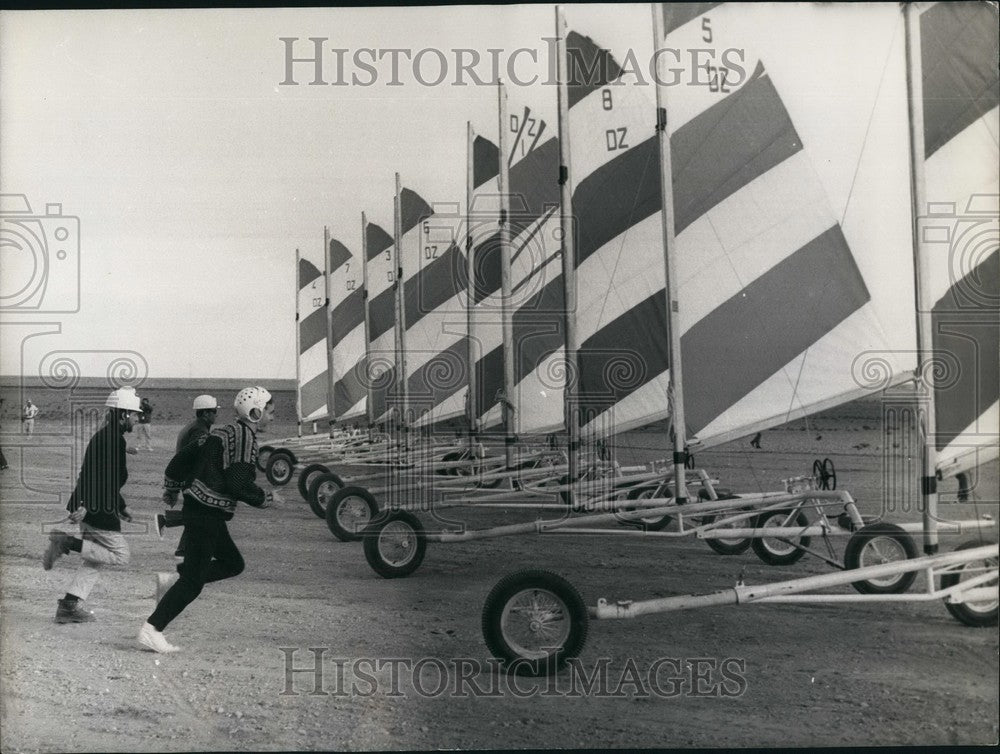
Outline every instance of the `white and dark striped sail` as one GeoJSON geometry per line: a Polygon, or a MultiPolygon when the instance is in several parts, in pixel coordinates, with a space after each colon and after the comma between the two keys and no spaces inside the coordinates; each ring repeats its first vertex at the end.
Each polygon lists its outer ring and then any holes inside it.
{"type": "Polygon", "coordinates": [[[585,433],[614,433],[666,417],[669,382],[665,300],[665,272],[660,208],[659,161],[653,127],[654,105],[650,86],[636,86],[634,79],[623,74],[613,55],[583,35],[571,30],[566,37],[568,125],[574,188],[572,214],[574,226],[577,275],[577,309],[575,313],[578,345],[580,425],[585,433]]]}
{"type": "Polygon", "coordinates": [[[301,252],[298,261],[297,339],[298,379],[300,422],[317,421],[328,417],[328,377],[326,303],[326,292],[322,261],[311,259],[308,252],[301,252]]]}
{"type": "Polygon", "coordinates": [[[471,410],[478,424],[498,405],[498,397],[503,384],[503,347],[502,324],[499,293],[501,283],[500,268],[499,226],[500,198],[498,181],[499,169],[499,149],[494,143],[480,135],[475,135],[472,146],[472,175],[473,185],[471,205],[467,209],[467,223],[461,232],[470,236],[470,246],[473,262],[472,288],[473,304],[469,319],[471,331],[469,336],[475,340],[475,379],[476,389],[471,410]]]}
{"type": "MultiPolygon", "coordinates": [[[[564,424],[563,387],[565,380],[565,312],[560,249],[559,188],[559,142],[545,123],[525,107],[511,107],[508,118],[510,153],[507,158],[509,163],[510,225],[514,379],[514,393],[511,398],[518,433],[532,435],[562,430],[564,424]]],[[[503,385],[502,347],[491,356],[498,368],[487,371],[483,391],[493,396],[503,385]]],[[[499,292],[499,253],[496,249],[496,293],[479,303],[499,311],[501,303],[499,292]]],[[[502,417],[500,407],[495,405],[485,416],[486,427],[499,423],[502,417]]]]}
{"type": "MultiPolygon", "coordinates": [[[[909,379],[916,364],[913,273],[909,196],[898,188],[908,183],[908,154],[900,129],[906,123],[902,22],[894,8],[866,8],[864,13],[835,14],[826,6],[722,5],[708,9],[704,5],[664,4],[666,46],[680,50],[714,49],[714,61],[697,84],[671,87],[668,94],[682,354],[687,430],[708,446],[836,405],[870,392],[874,367],[886,385],[909,379]],[[742,50],[742,67],[723,57],[725,50],[742,50]],[[822,40],[808,45],[789,45],[792,38],[822,40]]],[[[646,373],[659,375],[666,366],[653,362],[646,373]]],[[[634,149],[655,151],[653,140],[634,149]]]]}
{"type": "Polygon", "coordinates": [[[392,404],[391,395],[396,386],[395,307],[395,295],[394,284],[396,277],[395,246],[392,236],[379,225],[368,222],[366,240],[368,333],[366,370],[364,378],[368,381],[370,404],[368,414],[373,423],[385,422],[392,404]]]}
{"type": "Polygon", "coordinates": [[[1000,446],[1000,413],[997,406],[1000,381],[1000,269],[998,258],[1000,206],[1000,151],[998,147],[1000,86],[997,67],[998,17],[996,6],[975,2],[935,3],[920,14],[920,71],[923,93],[923,146],[926,206],[918,209],[922,245],[929,267],[928,285],[933,303],[931,313],[935,371],[936,448],[939,472],[949,476],[997,457],[1000,446]]]}
{"type": "Polygon", "coordinates": [[[338,421],[352,420],[364,415],[366,408],[366,391],[355,370],[356,365],[363,362],[365,354],[363,273],[360,265],[360,258],[354,255],[339,241],[331,238],[329,252],[329,282],[331,317],[330,343],[334,373],[334,419],[338,421]]]}
{"type": "Polygon", "coordinates": [[[401,265],[403,272],[406,339],[406,370],[409,408],[415,424],[428,424],[464,414],[468,379],[468,358],[465,255],[455,241],[459,217],[438,215],[416,191],[404,187],[400,195],[401,217],[401,265]]]}
{"type": "Polygon", "coordinates": [[[334,355],[337,372],[334,392],[339,418],[346,419],[361,416],[372,416],[368,403],[369,383],[382,388],[380,395],[381,411],[376,418],[385,412],[386,398],[383,385],[388,380],[383,374],[394,366],[394,351],[392,343],[393,311],[390,304],[387,321],[383,303],[374,313],[381,336],[388,330],[389,352],[380,351],[378,362],[372,365],[368,333],[372,328],[365,326],[366,308],[370,319],[373,313],[370,307],[372,284],[380,292],[390,285],[389,276],[392,272],[392,264],[386,262],[386,251],[392,252],[393,238],[379,225],[368,223],[365,227],[363,258],[368,269],[358,273],[354,291],[334,308],[332,328],[335,346],[334,355]],[[369,374],[372,366],[380,377],[374,378],[369,374]],[[363,286],[367,274],[368,290],[367,296],[363,286]]]}

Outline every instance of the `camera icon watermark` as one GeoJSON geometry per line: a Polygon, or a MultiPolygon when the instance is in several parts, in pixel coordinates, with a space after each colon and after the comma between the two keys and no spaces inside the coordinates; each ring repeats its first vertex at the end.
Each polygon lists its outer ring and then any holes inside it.
{"type": "MultiPolygon", "coordinates": [[[[455,246],[472,254],[472,278],[475,306],[479,311],[500,309],[503,304],[501,293],[502,273],[502,230],[506,231],[509,247],[511,274],[511,295],[509,305],[512,311],[524,316],[531,312],[565,314],[566,307],[561,285],[557,280],[562,273],[562,256],[564,244],[564,232],[558,205],[535,206],[531,198],[512,193],[509,198],[509,211],[505,216],[500,213],[501,196],[481,193],[476,195],[468,212],[462,212],[453,204],[434,204],[435,213],[423,223],[423,233],[427,248],[455,246]]],[[[465,290],[470,284],[468,266],[454,264],[455,288],[465,290]]],[[[433,296],[418,291],[420,301],[434,300],[433,296]]],[[[576,225],[575,217],[568,220],[576,225]]]]}
{"type": "Polygon", "coordinates": [[[933,314],[1000,311],[1000,295],[998,291],[997,254],[1000,247],[1000,196],[993,194],[973,194],[961,209],[955,202],[938,202],[928,203],[925,215],[918,219],[918,239],[929,263],[938,275],[946,269],[948,289],[945,296],[936,296],[927,305],[933,307],[933,314]]]}
{"type": "Polygon", "coordinates": [[[64,215],[60,203],[46,203],[44,214],[33,213],[25,194],[0,194],[0,249],[4,273],[0,285],[0,311],[7,313],[74,313],[80,310],[80,222],[78,217],[64,215]]]}

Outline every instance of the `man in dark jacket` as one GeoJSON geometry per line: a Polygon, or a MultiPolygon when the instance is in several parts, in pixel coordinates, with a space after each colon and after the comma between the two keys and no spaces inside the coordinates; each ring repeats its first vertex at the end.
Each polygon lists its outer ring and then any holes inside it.
{"type": "Polygon", "coordinates": [[[105,404],[108,409],[105,423],[92,437],[86,449],[78,481],[67,506],[72,521],[79,523],[81,535],[77,538],[59,530],[52,530],[48,547],[43,556],[43,569],[50,570],[58,558],[71,552],[80,552],[82,561],[64,597],[58,600],[55,620],[59,623],[89,622],[95,619],[93,613],[82,609],[79,603],[86,600],[98,580],[99,570],[103,565],[125,565],[130,559],[129,547],[121,531],[121,520],[131,521],[121,490],[127,480],[125,433],[131,432],[140,410],[140,401],[132,387],[123,387],[111,393],[105,404]]]}
{"type": "MultiPolygon", "coordinates": [[[[238,420],[212,431],[204,443],[191,443],[172,459],[165,472],[164,486],[167,493],[183,491],[183,515],[186,542],[185,559],[178,568],[179,578],[163,595],[152,614],[142,627],[138,637],[139,645],[157,652],[175,652],[179,649],[167,641],[162,632],[201,592],[205,584],[233,577],[242,572],[245,563],[225,524],[232,518],[239,501],[260,508],[269,507],[276,496],[255,485],[256,463],[259,451],[256,436],[272,420],[274,408],[270,393],[260,386],[240,390],[234,403],[238,420]]],[[[158,592],[163,588],[165,574],[158,574],[158,592]]]]}
{"type": "MultiPolygon", "coordinates": [[[[200,395],[194,399],[195,419],[184,427],[180,432],[176,441],[175,454],[181,452],[184,447],[194,442],[207,438],[216,419],[218,407],[216,399],[209,395],[200,395]]],[[[156,531],[162,538],[162,530],[166,528],[182,526],[183,522],[182,511],[173,509],[178,496],[174,490],[164,494],[164,503],[168,506],[168,510],[155,514],[156,531]]],[[[175,557],[183,557],[185,540],[183,534],[175,552],[175,557]]]]}

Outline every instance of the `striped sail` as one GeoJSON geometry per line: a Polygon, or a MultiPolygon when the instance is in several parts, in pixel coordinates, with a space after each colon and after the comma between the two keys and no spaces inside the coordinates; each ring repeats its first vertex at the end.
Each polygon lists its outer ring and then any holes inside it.
{"type": "Polygon", "coordinates": [[[333,400],[334,404],[334,418],[339,421],[355,419],[364,414],[366,407],[366,390],[354,371],[354,367],[363,360],[365,356],[363,275],[358,259],[339,241],[331,238],[329,252],[329,283],[331,316],[330,339],[335,380],[333,400]]]}
{"type": "Polygon", "coordinates": [[[467,276],[465,256],[455,241],[459,217],[452,215],[441,216],[414,191],[404,188],[401,192],[401,211],[402,231],[401,242],[406,334],[406,369],[409,407],[417,425],[430,423],[462,415],[465,411],[468,364],[467,322],[465,285],[467,276]]]}
{"type": "Polygon", "coordinates": [[[327,416],[328,372],[327,347],[326,292],[321,260],[311,260],[306,253],[302,253],[298,261],[297,340],[298,378],[300,422],[319,420],[327,416]]]}
{"type": "Polygon", "coordinates": [[[928,262],[935,369],[936,444],[939,472],[949,476],[997,457],[1000,444],[1000,413],[997,408],[1000,379],[1000,267],[998,260],[1000,201],[1000,152],[998,148],[1000,85],[997,68],[998,18],[996,8],[981,2],[936,3],[920,15],[920,71],[923,87],[924,174],[927,206],[919,209],[921,250],[928,262]]]}
{"type": "MultiPolygon", "coordinates": [[[[903,42],[890,8],[876,19],[886,32],[852,46],[850,24],[838,35],[815,35],[857,56],[848,67],[830,53],[826,59],[786,43],[811,23],[827,26],[830,17],[821,7],[721,6],[712,8],[665,5],[667,46],[682,51],[713,48],[717,67],[703,70],[700,82],[669,88],[669,99],[679,303],[687,430],[706,445],[714,444],[849,400],[870,390],[868,354],[876,354],[889,382],[905,379],[915,364],[909,211],[897,188],[907,181],[907,152],[897,130],[905,120],[904,68],[892,62],[903,42]],[[836,95],[838,82],[847,75],[850,96],[835,96],[816,107],[816,90],[801,79],[821,80],[836,95]],[[742,70],[722,63],[724,50],[742,50],[742,70]],[[853,72],[874,70],[881,75],[854,79],[853,72]]],[[[571,111],[575,217],[579,225],[577,253],[582,384],[599,386],[587,393],[590,426],[613,408],[616,432],[662,417],[668,409],[663,380],[669,361],[653,324],[666,322],[661,281],[635,289],[639,276],[663,268],[656,140],[652,137],[627,139],[641,109],[625,86],[578,88],[571,111]],[[639,370],[625,369],[610,383],[607,360],[588,355],[618,348],[641,324],[647,329],[629,350],[640,355],[639,370]],[[603,300],[586,301],[584,293],[603,279],[611,291],[603,300]],[[604,108],[605,88],[611,88],[612,106],[604,108]]]]}
{"type": "Polygon", "coordinates": [[[568,64],[567,95],[571,169],[574,186],[572,213],[576,240],[577,292],[576,322],[578,345],[580,424],[585,433],[620,431],[666,417],[669,382],[665,303],[665,271],[660,211],[659,158],[653,127],[654,108],[650,86],[637,86],[623,74],[614,57],[586,36],[570,31],[566,39],[568,64]]]}
{"type": "MultiPolygon", "coordinates": [[[[559,139],[547,135],[546,124],[534,116],[529,107],[510,109],[508,126],[511,130],[509,164],[510,224],[514,378],[514,394],[511,399],[518,433],[539,434],[556,431],[564,427],[563,386],[565,379],[565,313],[560,251],[559,186],[559,139]]],[[[503,385],[502,352],[492,358],[499,368],[486,375],[485,393],[494,395],[503,385]]],[[[495,405],[485,416],[485,425],[490,426],[501,422],[501,408],[495,405]]],[[[500,310],[499,273],[497,268],[497,292],[481,304],[500,310]]]]}
{"type": "Polygon", "coordinates": [[[396,276],[394,242],[392,236],[377,224],[367,223],[366,244],[368,333],[366,370],[362,378],[367,380],[370,393],[369,417],[373,423],[385,422],[391,405],[390,395],[396,384],[395,323],[395,295],[394,284],[396,276]]]}
{"type": "Polygon", "coordinates": [[[468,235],[473,261],[473,307],[470,317],[470,337],[475,339],[476,364],[476,393],[472,410],[478,423],[497,406],[498,393],[503,384],[502,324],[499,295],[501,283],[500,271],[499,222],[500,200],[498,180],[499,166],[499,148],[485,137],[475,135],[472,146],[473,178],[472,202],[467,211],[467,227],[461,230],[468,235]]]}

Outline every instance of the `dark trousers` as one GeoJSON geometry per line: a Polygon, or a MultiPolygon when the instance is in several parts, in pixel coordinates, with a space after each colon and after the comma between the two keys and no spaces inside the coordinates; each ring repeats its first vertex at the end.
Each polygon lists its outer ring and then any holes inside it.
{"type": "MultiPolygon", "coordinates": [[[[184,523],[182,510],[168,508],[164,512],[164,524],[165,528],[171,528],[184,526],[184,523]]],[[[187,536],[186,531],[182,533],[178,543],[176,554],[181,556],[186,548],[187,536]]]]}
{"type": "Polygon", "coordinates": [[[225,521],[218,519],[188,517],[185,521],[185,559],[178,567],[179,579],[166,593],[147,621],[160,632],[193,601],[197,598],[205,584],[233,577],[241,573],[245,564],[242,556],[229,534],[225,521]]]}

